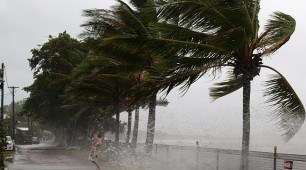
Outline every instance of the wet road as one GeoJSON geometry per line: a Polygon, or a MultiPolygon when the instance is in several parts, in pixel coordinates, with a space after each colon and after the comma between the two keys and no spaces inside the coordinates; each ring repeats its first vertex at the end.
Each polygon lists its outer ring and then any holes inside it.
{"type": "Polygon", "coordinates": [[[12,161],[8,163],[8,169],[11,170],[94,170],[95,166],[87,160],[87,153],[86,152],[68,150],[62,149],[60,150],[51,145],[45,144],[40,144],[38,145],[26,145],[20,146],[18,150],[16,151],[12,161]]]}

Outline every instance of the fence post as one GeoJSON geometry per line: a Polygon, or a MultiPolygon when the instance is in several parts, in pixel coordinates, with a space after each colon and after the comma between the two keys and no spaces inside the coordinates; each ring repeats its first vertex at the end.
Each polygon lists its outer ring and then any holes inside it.
{"type": "Polygon", "coordinates": [[[167,163],[169,163],[169,145],[167,145],[167,163]]]}
{"type": "Polygon", "coordinates": [[[157,154],[158,144],[154,144],[156,145],[155,151],[156,157],[157,159],[157,154]]]}
{"type": "Polygon", "coordinates": [[[277,152],[277,146],[274,146],[274,161],[273,170],[276,170],[276,166],[277,152]]]}
{"type": "Polygon", "coordinates": [[[219,170],[219,157],[220,151],[221,150],[217,149],[217,158],[216,163],[217,161],[216,170],[219,170]]]}
{"type": "Polygon", "coordinates": [[[197,140],[196,142],[197,147],[196,152],[196,161],[197,161],[196,165],[196,169],[198,170],[199,168],[199,153],[198,155],[199,151],[199,143],[197,140]]]}

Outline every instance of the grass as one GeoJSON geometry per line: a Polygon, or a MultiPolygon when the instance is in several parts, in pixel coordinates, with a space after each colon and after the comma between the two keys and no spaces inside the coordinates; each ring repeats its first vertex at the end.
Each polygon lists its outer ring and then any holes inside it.
{"type": "Polygon", "coordinates": [[[15,151],[5,151],[4,154],[4,158],[8,157],[13,156],[15,151]]]}
{"type": "Polygon", "coordinates": [[[6,168],[7,164],[7,163],[12,161],[12,157],[13,157],[15,151],[5,151],[4,154],[4,164],[6,168]]]}

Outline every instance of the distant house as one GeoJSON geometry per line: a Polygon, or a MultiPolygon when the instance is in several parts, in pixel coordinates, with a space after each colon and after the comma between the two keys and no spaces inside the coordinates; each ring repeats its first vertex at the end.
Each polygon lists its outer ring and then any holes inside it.
{"type": "Polygon", "coordinates": [[[17,130],[24,132],[28,132],[29,130],[29,128],[27,127],[16,127],[16,131],[17,130]]]}
{"type": "Polygon", "coordinates": [[[11,118],[6,114],[3,115],[4,119],[11,118]]]}

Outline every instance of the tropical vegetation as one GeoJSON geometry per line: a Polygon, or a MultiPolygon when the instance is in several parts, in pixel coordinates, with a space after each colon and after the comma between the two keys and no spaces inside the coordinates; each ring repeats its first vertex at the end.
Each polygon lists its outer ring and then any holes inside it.
{"type": "MultiPolygon", "coordinates": [[[[295,29],[295,20],[290,16],[281,12],[275,12],[268,21],[263,31],[260,33],[258,16],[260,5],[260,0],[232,0],[228,1],[218,0],[170,0],[166,1],[159,1],[156,9],[158,14],[158,22],[154,21],[149,23],[148,32],[159,36],[148,36],[149,34],[144,34],[136,35],[132,34],[124,35],[117,34],[111,37],[101,40],[101,46],[107,48],[114,48],[116,52],[121,51],[138,55],[144,51],[151,56],[157,56],[161,58],[161,62],[154,66],[150,71],[150,75],[142,84],[141,93],[150,94],[154,94],[158,91],[162,90],[168,93],[176,87],[180,86],[182,90],[187,90],[193,83],[204,75],[210,75],[216,78],[220,70],[226,67],[229,74],[227,79],[219,83],[210,89],[210,96],[215,100],[231,93],[241,88],[243,92],[243,127],[242,142],[241,169],[248,169],[248,160],[250,133],[250,105],[251,81],[260,74],[261,69],[268,69],[275,73],[270,79],[264,83],[265,89],[264,95],[268,98],[267,102],[274,108],[274,113],[284,131],[284,138],[286,142],[293,137],[302,125],[305,119],[305,110],[302,103],[293,89],[283,75],[279,73],[276,69],[263,64],[263,59],[273,54],[289,40],[295,29]]],[[[151,1],[147,1],[149,5],[151,1]]]]}
{"type": "MultiPolygon", "coordinates": [[[[39,121],[44,127],[52,131],[56,136],[57,141],[61,144],[73,145],[78,137],[79,136],[83,136],[84,140],[97,128],[96,120],[99,116],[95,109],[97,109],[98,102],[91,98],[85,100],[86,96],[79,98],[78,103],[74,102],[67,103],[73,96],[68,92],[73,83],[72,79],[74,75],[74,71],[76,67],[81,67],[81,63],[86,59],[87,51],[83,44],[79,41],[70,37],[70,35],[64,32],[55,37],[50,36],[48,42],[31,51],[33,56],[29,60],[30,67],[34,70],[34,82],[31,86],[24,88],[26,91],[30,92],[30,97],[26,99],[23,109],[23,113],[30,116],[34,119],[39,121]],[[87,132],[88,124],[91,124],[92,129],[87,132]],[[71,104],[78,104],[77,107],[72,107],[71,104]],[[88,106],[92,106],[90,111],[88,110],[88,106]],[[85,106],[84,104],[89,104],[85,106]]],[[[110,125],[113,125],[113,119],[107,119],[105,129],[110,130],[110,125]]]]}
{"type": "MultiPolygon", "coordinates": [[[[100,49],[100,59],[101,55],[105,57],[112,58],[113,63],[117,62],[117,66],[120,70],[119,72],[125,71],[124,75],[129,75],[131,81],[136,88],[146,79],[150,76],[150,72],[157,64],[161,62],[161,59],[158,55],[154,56],[144,53],[135,53],[124,50],[119,50],[111,46],[108,42],[111,43],[114,38],[118,36],[127,37],[131,36],[150,37],[158,37],[158,33],[149,31],[149,24],[152,22],[157,22],[157,15],[153,1],[137,1],[135,0],[130,2],[136,10],[134,10],[127,4],[122,1],[118,1],[119,3],[110,10],[98,9],[84,11],[84,15],[90,19],[82,26],[86,29],[82,35],[87,38],[91,38],[91,42],[96,42],[96,48],[100,49]]],[[[149,154],[152,150],[155,127],[155,117],[156,97],[158,90],[155,90],[155,93],[144,97],[141,99],[134,100],[133,104],[136,108],[135,115],[134,133],[133,134],[132,145],[135,147],[137,139],[138,117],[138,107],[147,100],[149,108],[149,114],[147,128],[146,149],[149,154]]],[[[131,94],[135,94],[133,91],[131,94]]]]}
{"type": "Polygon", "coordinates": [[[216,100],[242,88],[243,109],[242,113],[243,125],[242,134],[241,165],[240,169],[247,170],[250,139],[250,105],[251,83],[260,73],[263,68],[275,73],[264,84],[264,95],[268,104],[274,109],[273,114],[284,131],[283,137],[285,141],[290,140],[298,131],[304,122],[305,118],[305,109],[300,99],[284,76],[274,68],[263,64],[266,57],[270,56],[276,52],[289,40],[295,29],[296,24],[294,19],[289,15],[279,12],[274,12],[261,31],[258,17],[260,6],[260,0],[162,0],[157,1],[149,0],[130,0],[130,5],[119,0],[117,4],[110,9],[93,9],[84,11],[84,16],[88,19],[83,25],[82,42],[72,38],[65,32],[56,37],[50,37],[49,41],[40,48],[32,50],[33,57],[29,61],[34,73],[35,83],[24,89],[31,93],[25,104],[26,110],[41,120],[54,126],[59,127],[70,126],[75,136],[77,129],[98,117],[97,121],[113,120],[115,115],[115,123],[111,124],[115,133],[115,141],[119,142],[120,120],[120,112],[128,111],[128,121],[126,139],[126,143],[130,143],[132,113],[135,109],[135,120],[131,146],[136,147],[139,116],[139,108],[146,105],[149,109],[149,114],[147,126],[146,151],[151,153],[154,138],[157,97],[161,92],[168,94],[177,87],[181,90],[186,92],[196,81],[204,76],[216,78],[225,70],[228,77],[210,88],[211,99],[216,100]]]}

